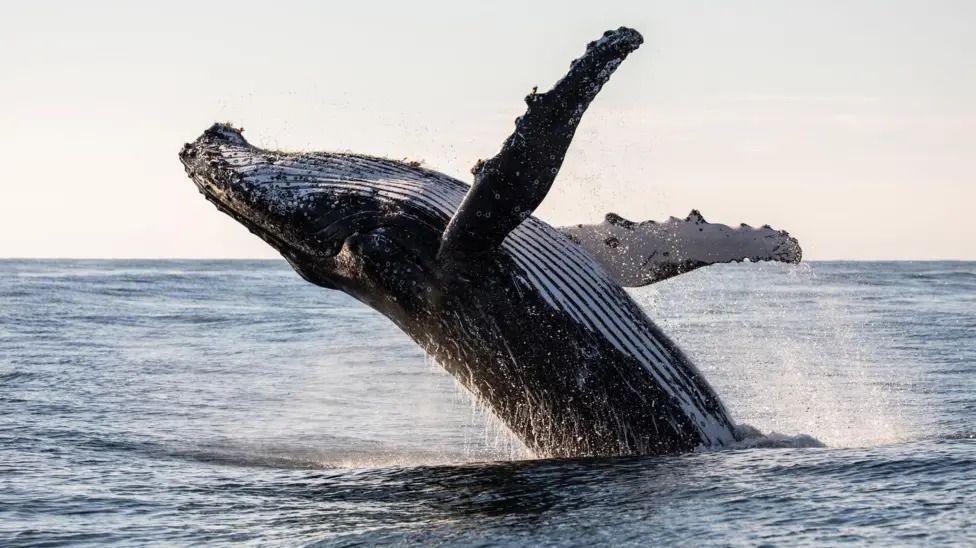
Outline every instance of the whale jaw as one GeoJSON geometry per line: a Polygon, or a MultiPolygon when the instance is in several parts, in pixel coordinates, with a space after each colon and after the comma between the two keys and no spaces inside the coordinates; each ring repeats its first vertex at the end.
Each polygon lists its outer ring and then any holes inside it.
{"type": "Polygon", "coordinates": [[[242,135],[242,130],[225,123],[217,123],[207,129],[195,142],[184,144],[179,156],[187,173],[202,195],[222,212],[230,216],[280,252],[308,281],[313,281],[308,269],[300,270],[297,265],[335,255],[342,243],[342,239],[320,237],[318,220],[328,208],[326,195],[287,185],[276,179],[275,161],[284,154],[258,149],[249,144],[242,135]]]}

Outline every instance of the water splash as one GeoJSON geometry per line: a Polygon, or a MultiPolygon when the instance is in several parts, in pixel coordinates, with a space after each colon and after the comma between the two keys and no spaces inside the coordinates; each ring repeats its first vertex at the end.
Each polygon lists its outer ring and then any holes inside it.
{"type": "MultiPolygon", "coordinates": [[[[489,455],[492,460],[524,460],[534,458],[533,454],[490,409],[484,402],[470,392],[455,377],[450,377],[453,381],[453,403],[467,412],[468,424],[464,430],[463,447],[465,455],[478,457],[470,460],[485,460],[484,455],[489,455]]],[[[432,356],[424,355],[428,369],[448,375],[442,366],[432,356]]]]}
{"type": "Polygon", "coordinates": [[[807,434],[788,435],[775,432],[764,434],[756,428],[745,424],[741,424],[736,426],[736,434],[741,440],[726,449],[741,449],[770,448],[780,449],[821,448],[827,447],[823,442],[807,434]]]}
{"type": "MultiPolygon", "coordinates": [[[[819,278],[814,267],[808,264],[793,267],[778,265],[720,265],[633,292],[640,303],[673,336],[713,384],[738,421],[751,424],[764,431],[808,434],[832,447],[856,447],[892,443],[911,438],[917,432],[898,397],[898,389],[885,375],[892,364],[878,363],[879,348],[889,344],[878,325],[869,325],[864,309],[871,297],[870,289],[851,285],[849,278],[842,287],[828,278],[819,278]]],[[[903,365],[899,367],[899,383],[906,383],[903,365]]]]}

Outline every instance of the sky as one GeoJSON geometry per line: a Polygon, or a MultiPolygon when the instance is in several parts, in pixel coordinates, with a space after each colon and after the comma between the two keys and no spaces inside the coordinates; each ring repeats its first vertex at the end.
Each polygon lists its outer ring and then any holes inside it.
{"type": "Polygon", "coordinates": [[[176,153],[216,120],[234,122],[254,145],[277,149],[350,151],[414,160],[470,183],[473,162],[494,155],[524,109],[522,98],[534,86],[547,90],[602,31],[624,25],[641,30],[646,43],[623,63],[584,117],[556,183],[536,215],[556,225],[595,222],[611,211],[633,220],[680,218],[696,207],[710,222],[768,224],[799,237],[806,259],[976,259],[976,1],[810,1],[370,2],[181,2],[41,1],[5,3],[0,9],[0,257],[158,258],[275,257],[277,253],[204,200],[184,173],[176,153]]]}

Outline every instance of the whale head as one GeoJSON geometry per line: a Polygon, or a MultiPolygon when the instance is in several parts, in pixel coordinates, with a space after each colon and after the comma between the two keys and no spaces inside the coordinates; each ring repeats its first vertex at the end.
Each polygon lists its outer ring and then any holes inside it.
{"type": "Polygon", "coordinates": [[[244,139],[242,131],[227,124],[214,124],[195,141],[184,145],[179,156],[188,174],[202,194],[220,210],[235,219],[279,251],[303,277],[312,282],[329,287],[347,270],[348,278],[360,278],[379,267],[361,262],[371,255],[362,252],[367,245],[380,258],[392,246],[399,246],[398,256],[413,255],[418,263],[434,259],[438,238],[449,218],[422,207],[404,191],[393,193],[381,190],[380,179],[426,176],[417,166],[396,161],[349,154],[311,153],[289,153],[265,150],[253,146],[244,139]]]}
{"type": "Polygon", "coordinates": [[[331,195],[319,186],[283,176],[286,171],[276,167],[276,154],[253,147],[243,138],[242,131],[227,124],[214,124],[195,141],[184,146],[180,153],[180,158],[188,174],[202,194],[220,210],[235,219],[288,257],[293,256],[317,256],[334,254],[336,241],[329,238],[328,224],[332,216],[322,214],[341,209],[334,207],[331,195]]]}

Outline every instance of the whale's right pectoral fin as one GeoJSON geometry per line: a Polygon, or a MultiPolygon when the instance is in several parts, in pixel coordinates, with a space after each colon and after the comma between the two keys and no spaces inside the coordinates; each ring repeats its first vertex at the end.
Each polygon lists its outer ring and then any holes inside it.
{"type": "Polygon", "coordinates": [[[602,224],[562,227],[562,231],[592,255],[619,285],[633,287],[643,286],[711,264],[744,261],[774,261],[797,263],[801,260],[802,252],[797,240],[784,231],[776,230],[768,226],[753,228],[744,224],[736,228],[707,222],[698,211],[693,210],[686,219],[671,218],[661,223],[650,221],[635,223],[611,213],[602,224]]]}
{"type": "Polygon", "coordinates": [[[480,161],[472,170],[475,177],[472,186],[442,235],[438,257],[443,263],[467,259],[490,252],[501,244],[505,237],[533,212],[543,200],[555,179],[583,113],[623,59],[643,42],[641,35],[634,29],[620,28],[589,44],[585,53],[571,64],[570,70],[550,91],[543,93],[532,92],[525,100],[528,106],[526,113],[516,120],[515,132],[509,136],[496,156],[484,162],[480,161]]]}

